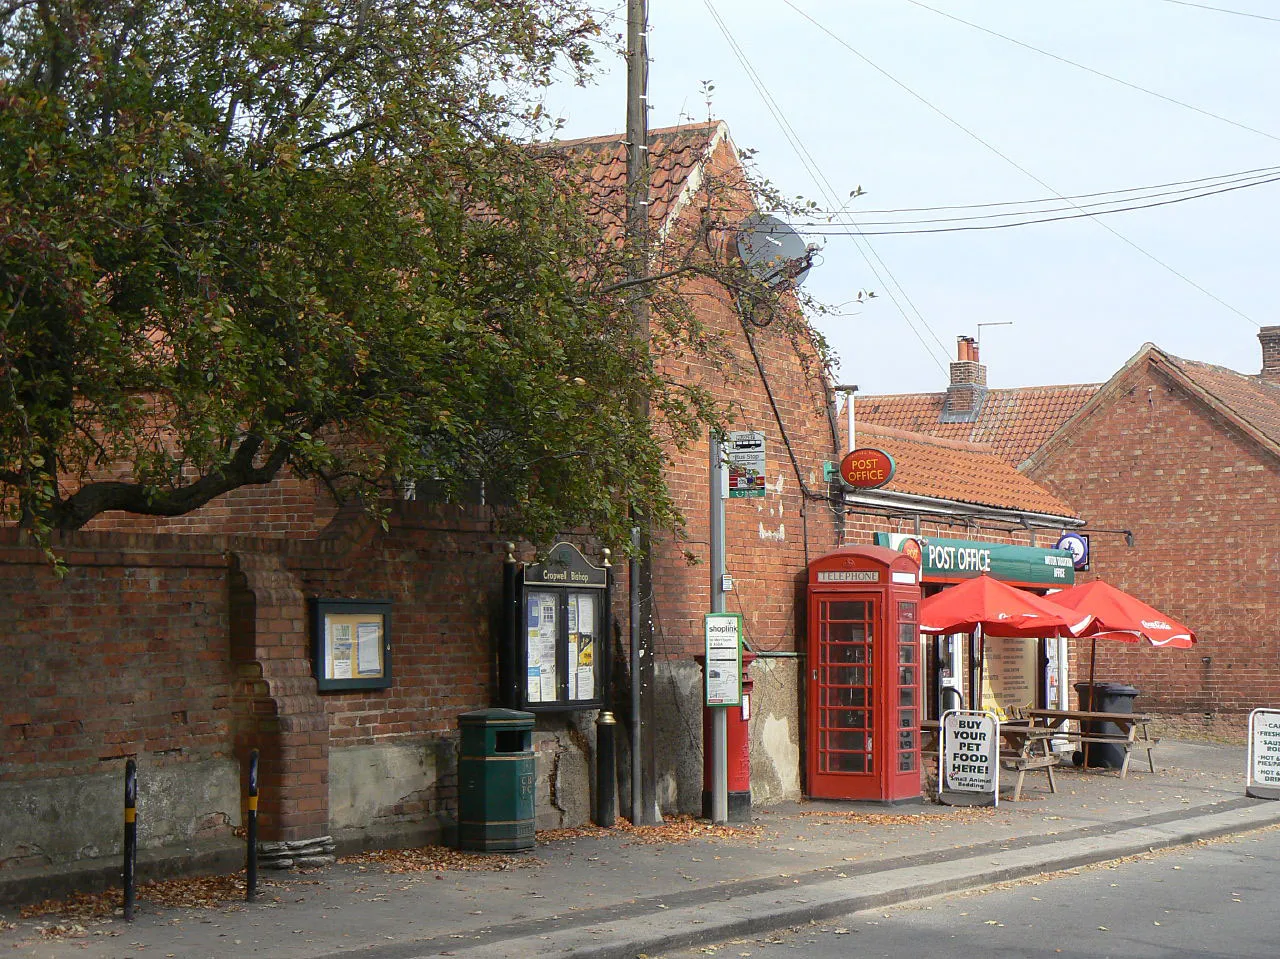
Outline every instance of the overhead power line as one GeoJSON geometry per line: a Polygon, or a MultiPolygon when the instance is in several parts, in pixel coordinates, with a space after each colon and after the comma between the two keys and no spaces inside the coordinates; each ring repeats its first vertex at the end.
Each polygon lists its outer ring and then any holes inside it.
{"type": "MultiPolygon", "coordinates": [[[[885,220],[859,220],[857,225],[866,235],[882,235],[885,231],[866,231],[867,226],[903,227],[938,224],[965,223],[976,223],[980,225],[886,231],[891,233],[940,232],[955,230],[995,229],[1160,207],[1277,182],[1280,178],[1280,168],[1272,170],[1268,175],[1235,180],[1226,180],[1199,188],[1160,192],[1147,195],[1077,204],[1068,201],[1068,205],[1034,210],[1019,210],[970,216],[885,220]],[[1070,210],[1076,211],[1074,215],[1059,216],[1045,216],[1070,210]],[[1009,217],[1021,217],[1017,221],[995,222],[1009,217]]],[[[845,214],[833,211],[829,218],[836,219],[845,214]]],[[[823,221],[814,221],[820,225],[823,221]]]]}
{"type": "MultiPolygon", "coordinates": [[[[818,221],[802,224],[807,232],[826,234],[871,236],[923,234],[978,231],[1003,229],[1085,218],[1096,218],[1103,215],[1154,208],[1267,184],[1280,182],[1280,173],[1266,179],[1205,191],[1199,194],[1105,209],[1089,210],[1072,206],[1077,212],[1053,216],[1037,216],[1033,214],[1022,220],[1006,222],[986,222],[947,226],[925,227],[914,224],[947,223],[947,220],[930,220],[902,221],[901,225],[912,227],[907,229],[866,230],[864,226],[873,225],[892,226],[890,222],[866,223],[857,226],[856,232],[837,223],[818,221]]],[[[986,216],[960,219],[990,220],[986,216]]],[[[996,216],[1009,216],[1014,214],[999,214],[996,216]]],[[[1045,214],[1054,211],[1038,211],[1045,214]]]]}
{"type": "Polygon", "coordinates": [[[974,210],[1008,206],[1035,205],[1054,202],[1092,199],[1105,196],[1141,193],[1175,187],[1206,183],[1280,172],[1280,166],[1271,166],[1225,174],[1162,183],[1066,196],[1061,198],[1056,196],[1008,201],[992,201],[984,203],[905,208],[863,210],[860,215],[871,215],[974,210]]]}
{"type": "MultiPolygon", "coordinates": [[[[794,11],[868,65],[934,112],[1027,177],[1033,180],[1062,200],[1066,200],[1062,193],[1005,154],[868,58],[845,40],[788,0],[782,1],[794,11]]],[[[1133,249],[1228,310],[1236,314],[1255,327],[1261,327],[1257,321],[1159,258],[1094,215],[1089,215],[1094,222],[1133,249]]],[[[917,0],[907,0],[913,3],[917,0]]]]}
{"type": "MultiPolygon", "coordinates": [[[[816,186],[827,202],[834,206],[838,205],[835,188],[821,170],[812,153],[805,146],[771,93],[711,0],[702,1],[760,97],[816,186]]],[[[937,343],[943,357],[947,356],[947,349],[886,264],[867,239],[855,236],[855,245],[885,295],[893,304],[939,370],[945,374],[946,370],[938,355],[926,341],[899,300],[899,296],[909,306],[921,324],[937,343]],[[885,281],[886,275],[892,284],[885,281]]]]}
{"type": "Polygon", "coordinates": [[[1242,17],[1280,23],[1280,18],[1273,17],[1214,6],[1205,4],[1190,2],[1186,0],[1162,0],[1162,2],[1214,12],[1242,17]]]}
{"type": "Polygon", "coordinates": [[[1275,135],[1167,95],[1155,91],[1009,36],[933,7],[918,0],[905,0],[910,4],[1018,46],[1148,95],[1249,132],[1280,142],[1280,136],[1275,135]]]}

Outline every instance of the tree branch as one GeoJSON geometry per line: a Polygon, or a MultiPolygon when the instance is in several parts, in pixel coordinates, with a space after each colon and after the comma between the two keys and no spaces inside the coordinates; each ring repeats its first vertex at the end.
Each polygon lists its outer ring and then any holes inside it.
{"type": "Polygon", "coordinates": [[[77,530],[99,513],[118,510],[149,516],[178,516],[199,508],[218,496],[245,485],[259,485],[271,482],[288,459],[292,447],[285,442],[278,446],[263,465],[255,467],[253,463],[263,444],[262,438],[249,436],[242,441],[231,461],[224,467],[211,471],[187,486],[167,491],[157,491],[140,484],[115,481],[90,483],[54,506],[50,516],[52,529],[77,530]]]}

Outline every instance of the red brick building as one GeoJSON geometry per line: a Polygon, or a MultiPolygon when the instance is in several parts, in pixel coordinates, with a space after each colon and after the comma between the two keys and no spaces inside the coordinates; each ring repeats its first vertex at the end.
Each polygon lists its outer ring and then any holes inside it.
{"type": "MultiPolygon", "coordinates": [[[[490,507],[390,500],[389,529],[333,504],[313,485],[286,478],[265,488],[238,490],[185,517],[164,520],[109,515],[54,543],[67,565],[61,578],[10,529],[0,541],[0,592],[12,614],[0,651],[11,668],[0,675],[0,895],[33,896],[62,873],[98,870],[105,881],[118,871],[120,777],[126,757],[137,760],[140,777],[140,836],[152,870],[204,863],[236,868],[244,852],[231,834],[241,821],[244,766],[250,748],[262,754],[262,838],[269,840],[327,840],[342,848],[440,840],[457,814],[457,716],[498,702],[497,637],[502,631],[502,573],[507,551],[499,512],[490,507]],[[390,682],[383,688],[320,691],[312,654],[310,601],[374,599],[390,604],[390,682]]],[[[717,348],[712,352],[664,350],[657,330],[654,353],[673,382],[704,387],[723,404],[730,429],[763,432],[767,447],[766,496],[727,504],[728,610],[743,613],[747,643],[756,654],[751,741],[753,799],[762,804],[803,795],[806,566],[839,546],[902,530],[1043,548],[1048,530],[1074,522],[1070,508],[989,453],[961,444],[925,441],[885,431],[878,441],[897,452],[903,473],[874,498],[833,496],[823,467],[839,459],[842,444],[829,385],[800,324],[744,314],[728,290],[696,274],[678,292],[717,348]]],[[[687,521],[680,535],[659,538],[654,547],[655,722],[645,733],[657,752],[656,797],[664,811],[700,811],[702,785],[701,678],[693,657],[702,647],[702,614],[710,609],[708,441],[670,449],[667,482],[687,521]]],[[[651,137],[651,227],[668,244],[688,235],[711,237],[710,253],[720,252],[732,223],[707,231],[708,191],[744,189],[738,154],[723,123],[656,130],[651,137]]],[[[594,712],[539,715],[535,735],[538,827],[580,824],[589,818],[594,765],[594,712]]],[[[585,174],[603,209],[619,215],[625,151],[616,137],[564,145],[590,162],[585,174]]],[[[625,565],[620,563],[619,638],[605,644],[620,659],[628,632],[625,565]]],[[[572,536],[592,564],[602,562],[602,544],[572,536]]],[[[627,762],[625,733],[619,737],[624,812],[627,762]]],[[[518,558],[532,561],[535,548],[523,543],[518,558]]]]}
{"type": "Polygon", "coordinates": [[[1258,334],[1263,348],[1263,369],[1256,376],[1179,358],[1148,343],[1024,464],[1022,470],[1072,503],[1096,530],[1131,530],[1132,547],[1121,532],[1096,533],[1092,573],[1132,592],[1196,630],[1199,643],[1191,650],[1166,650],[1112,643],[1098,645],[1098,677],[1130,682],[1142,691],[1141,705],[1165,714],[1175,729],[1241,730],[1249,709],[1280,703],[1280,640],[1274,627],[1280,608],[1275,578],[1280,571],[1280,327],[1266,327],[1258,334]]]}
{"type": "MultiPolygon", "coordinates": [[[[1164,650],[1104,642],[1097,646],[1097,678],[1133,683],[1142,691],[1138,706],[1160,712],[1173,731],[1240,731],[1248,709],[1280,701],[1280,680],[1274,622],[1280,610],[1274,583],[1280,564],[1280,326],[1261,329],[1262,369],[1256,376],[1179,358],[1149,343],[1105,384],[990,390],[971,339],[963,338],[947,392],[858,398],[860,421],[983,443],[1071,505],[1086,522],[1083,532],[1091,535],[1091,569],[1084,577],[1097,576],[1129,591],[1197,630],[1199,644],[1192,650],[1164,650]]],[[[1088,647],[1076,649],[1075,676],[1087,671],[1088,647]]]]}
{"type": "MultiPolygon", "coordinates": [[[[61,873],[98,870],[104,879],[118,871],[120,781],[126,757],[139,763],[141,843],[157,863],[217,862],[232,869],[244,853],[231,834],[241,821],[244,765],[252,747],[262,753],[261,826],[265,841],[324,840],[343,848],[441,839],[456,815],[457,714],[495,703],[504,544],[499,511],[410,501],[392,501],[389,530],[329,502],[317,487],[287,477],[268,487],[240,489],[186,516],[170,520],[114,515],[54,542],[67,567],[61,578],[10,529],[0,543],[0,591],[13,613],[0,647],[10,668],[0,675],[0,887],[6,895],[34,896],[61,873]],[[309,601],[376,599],[390,604],[390,684],[380,689],[319,692],[312,654],[309,601]]],[[[745,321],[728,292],[700,276],[680,290],[721,356],[664,351],[656,333],[654,352],[673,381],[706,386],[729,410],[729,427],[764,432],[769,446],[768,496],[729,510],[728,554],[737,585],[730,601],[747,611],[749,637],[762,652],[783,654],[760,667],[759,716],[780,746],[780,771],[769,771],[770,749],[761,758],[761,800],[800,795],[794,757],[795,623],[806,559],[837,543],[838,514],[829,505],[822,465],[836,454],[824,373],[794,324],[745,321]]],[[[657,664],[659,797],[664,809],[696,809],[701,782],[700,704],[693,661],[710,592],[706,570],[708,446],[672,449],[668,480],[688,527],[655,545],[654,611],[657,664]]],[[[669,244],[692,222],[698,229],[711,205],[699,199],[710,189],[743,190],[738,155],[722,123],[655,131],[650,140],[652,229],[669,244]]],[[[539,716],[536,735],[538,826],[579,824],[588,820],[592,793],[593,713],[539,716]]],[[[620,210],[625,149],[615,137],[566,145],[591,163],[586,174],[603,210],[620,210]]],[[[575,538],[590,561],[600,564],[602,544],[575,538]]],[[[618,615],[626,636],[625,574],[618,615]]]]}

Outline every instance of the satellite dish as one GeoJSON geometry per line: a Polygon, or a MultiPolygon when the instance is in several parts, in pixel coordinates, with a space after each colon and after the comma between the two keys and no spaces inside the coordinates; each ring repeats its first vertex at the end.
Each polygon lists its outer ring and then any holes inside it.
{"type": "Polygon", "coordinates": [[[796,287],[802,283],[812,264],[812,248],[788,225],[772,215],[756,213],[747,217],[740,226],[737,235],[737,250],[748,271],[768,287],[776,288],[786,283],[796,287]]]}

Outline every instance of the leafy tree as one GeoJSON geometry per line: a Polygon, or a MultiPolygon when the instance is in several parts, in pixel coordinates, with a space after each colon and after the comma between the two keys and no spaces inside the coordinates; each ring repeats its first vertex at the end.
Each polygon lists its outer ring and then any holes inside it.
{"type": "MultiPolygon", "coordinates": [[[[604,226],[565,174],[565,160],[528,147],[530,137],[549,130],[535,97],[556,69],[585,75],[597,26],[583,0],[0,0],[0,499],[7,516],[35,532],[78,528],[105,511],[180,516],[239,486],[269,482],[285,468],[371,502],[401,478],[425,478],[454,491],[483,477],[490,493],[510,503],[510,530],[539,540],[581,524],[620,544],[638,503],[657,524],[677,521],[661,479],[662,443],[687,436],[714,415],[704,393],[674,387],[659,374],[623,307],[628,288],[604,226]]],[[[668,310],[667,342],[709,348],[701,333],[668,310]]]]}

